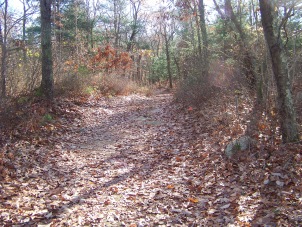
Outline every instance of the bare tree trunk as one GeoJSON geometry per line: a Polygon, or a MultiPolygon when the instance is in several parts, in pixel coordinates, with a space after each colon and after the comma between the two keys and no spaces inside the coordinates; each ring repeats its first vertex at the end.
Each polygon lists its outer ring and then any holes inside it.
{"type": "Polygon", "coordinates": [[[277,37],[274,31],[273,24],[274,17],[273,16],[274,8],[273,10],[272,2],[268,0],[260,0],[260,8],[264,33],[265,37],[269,50],[271,58],[272,67],[277,87],[278,96],[277,99],[278,103],[279,119],[281,128],[282,138],[283,142],[290,142],[297,141],[299,138],[298,130],[296,121],[296,117],[292,97],[292,93],[289,79],[282,65],[282,50],[280,41],[277,37]]]}
{"type": "Polygon", "coordinates": [[[203,0],[199,0],[199,5],[200,23],[200,27],[202,35],[203,45],[203,60],[202,58],[203,64],[203,75],[206,79],[208,76],[209,67],[208,50],[208,38],[206,29],[205,16],[205,11],[204,2],[203,0]]]}
{"type": "Polygon", "coordinates": [[[6,96],[6,86],[7,68],[7,26],[7,14],[8,2],[9,1],[5,0],[2,5],[4,4],[4,12],[3,19],[4,27],[3,36],[2,33],[2,27],[0,22],[0,41],[2,54],[1,59],[1,97],[3,100],[6,96]]]}
{"type": "MultiPolygon", "coordinates": [[[[27,12],[26,6],[26,2],[25,0],[21,3],[23,3],[23,12],[22,27],[22,40],[24,43],[25,45],[26,39],[26,25],[27,19],[26,10],[27,12]]],[[[26,61],[26,48],[23,48],[23,59],[25,63],[26,61]]]]}
{"type": "Polygon", "coordinates": [[[190,30],[191,42],[193,46],[193,50],[195,51],[196,49],[195,34],[193,24],[193,20],[190,20],[189,24],[190,26],[190,30]]]}
{"type": "Polygon", "coordinates": [[[141,79],[141,62],[142,56],[140,53],[137,58],[137,62],[136,75],[136,81],[141,84],[142,80],[141,79]]]}
{"type": "Polygon", "coordinates": [[[169,46],[169,37],[168,37],[166,25],[164,25],[164,31],[165,47],[166,55],[167,65],[167,69],[169,81],[169,86],[172,90],[173,87],[172,80],[171,63],[170,53],[169,46]]]}
{"type": "Polygon", "coordinates": [[[49,100],[53,100],[53,64],[52,53],[51,32],[51,10],[52,0],[40,0],[41,20],[41,37],[42,59],[42,77],[41,86],[42,92],[45,98],[49,100]]]}
{"type": "Polygon", "coordinates": [[[195,19],[196,26],[197,30],[196,28],[198,43],[198,51],[199,57],[203,58],[202,57],[202,49],[201,44],[202,40],[201,42],[200,22],[199,24],[197,9],[196,3],[194,0],[194,7],[193,11],[194,9],[195,19]]]}
{"type": "Polygon", "coordinates": [[[256,84],[256,73],[254,69],[253,58],[251,51],[248,47],[247,40],[246,36],[241,25],[240,21],[238,21],[236,15],[235,15],[231,4],[231,0],[225,0],[226,8],[226,9],[229,14],[231,20],[235,26],[239,34],[241,42],[241,47],[243,55],[243,64],[245,65],[244,70],[248,80],[248,82],[251,88],[254,88],[256,84]]]}
{"type": "Polygon", "coordinates": [[[140,9],[141,1],[136,2],[132,0],[130,0],[132,7],[133,12],[132,14],[133,20],[132,25],[132,29],[128,44],[127,45],[127,52],[132,51],[134,43],[135,38],[138,32],[138,14],[140,9]]]}
{"type": "Polygon", "coordinates": [[[79,47],[79,36],[78,21],[78,10],[79,4],[78,0],[75,0],[74,9],[75,13],[74,17],[75,15],[75,39],[76,51],[76,55],[77,57],[76,60],[78,64],[79,50],[80,52],[79,47]]]}
{"type": "Polygon", "coordinates": [[[118,3],[120,3],[116,0],[113,1],[114,7],[114,28],[115,36],[114,47],[117,48],[119,44],[120,32],[120,28],[121,12],[119,10],[120,5],[119,7],[118,3]]]}
{"type": "Polygon", "coordinates": [[[241,41],[240,46],[241,50],[243,54],[243,60],[245,75],[247,77],[250,88],[254,88],[256,84],[256,73],[254,68],[253,59],[254,58],[252,55],[250,48],[248,48],[248,44],[245,33],[244,33],[243,29],[234,12],[230,0],[225,0],[225,13],[222,12],[216,1],[217,0],[213,0],[214,3],[216,8],[217,12],[221,15],[222,19],[230,19],[235,26],[236,29],[239,34],[240,40],[241,41]]]}

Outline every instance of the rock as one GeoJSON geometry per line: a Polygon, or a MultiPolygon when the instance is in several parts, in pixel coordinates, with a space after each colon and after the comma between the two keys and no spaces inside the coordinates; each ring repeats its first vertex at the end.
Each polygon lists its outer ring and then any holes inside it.
{"type": "Polygon", "coordinates": [[[253,140],[248,136],[243,136],[235,140],[228,144],[225,150],[225,153],[228,158],[230,158],[236,153],[239,151],[241,151],[249,149],[252,144],[253,144],[253,140]]]}
{"type": "Polygon", "coordinates": [[[302,92],[300,91],[296,94],[295,99],[295,103],[301,103],[302,101],[302,92]]]}

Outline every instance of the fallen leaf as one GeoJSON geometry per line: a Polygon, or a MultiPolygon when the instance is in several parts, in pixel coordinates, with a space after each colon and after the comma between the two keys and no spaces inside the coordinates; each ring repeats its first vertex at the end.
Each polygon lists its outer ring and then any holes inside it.
{"type": "Polygon", "coordinates": [[[195,198],[190,197],[189,199],[188,197],[188,201],[194,203],[198,203],[199,200],[195,198]]]}
{"type": "Polygon", "coordinates": [[[168,185],[167,188],[169,189],[173,189],[174,187],[174,185],[168,185]]]}
{"type": "Polygon", "coordinates": [[[218,210],[214,209],[209,209],[208,212],[208,214],[213,214],[218,210]]]}
{"type": "Polygon", "coordinates": [[[111,201],[110,203],[110,200],[106,200],[104,203],[104,205],[107,205],[105,206],[110,205],[111,201]]]}
{"type": "Polygon", "coordinates": [[[175,158],[177,162],[181,162],[182,160],[182,158],[178,156],[175,158]]]}
{"type": "Polygon", "coordinates": [[[227,204],[226,204],[220,207],[222,209],[226,209],[230,207],[230,203],[229,203],[227,204]]]}

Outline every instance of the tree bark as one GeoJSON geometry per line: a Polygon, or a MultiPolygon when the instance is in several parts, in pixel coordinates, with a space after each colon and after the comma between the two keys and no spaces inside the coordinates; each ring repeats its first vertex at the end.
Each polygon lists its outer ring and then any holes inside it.
{"type": "Polygon", "coordinates": [[[231,4],[231,0],[225,0],[226,10],[231,20],[235,26],[239,34],[241,42],[241,46],[240,44],[242,50],[243,56],[244,71],[248,80],[248,82],[251,88],[254,88],[256,84],[256,73],[254,69],[253,58],[250,48],[248,48],[248,44],[246,36],[241,24],[240,21],[238,21],[236,16],[233,10],[233,8],[231,4]]]}
{"type": "Polygon", "coordinates": [[[213,0],[215,7],[217,11],[221,16],[224,20],[230,19],[234,25],[239,35],[241,43],[240,44],[241,51],[243,54],[244,73],[248,81],[250,88],[254,88],[256,84],[256,74],[253,61],[254,57],[248,45],[247,39],[244,31],[233,10],[233,8],[230,0],[225,0],[225,13],[222,12],[216,1],[217,0],[213,0]]]}
{"type": "Polygon", "coordinates": [[[115,36],[114,47],[117,48],[119,44],[120,34],[120,25],[121,17],[120,6],[117,4],[120,3],[116,0],[113,1],[114,13],[114,30],[115,36]]]}
{"type": "Polygon", "coordinates": [[[6,0],[1,4],[3,5],[4,3],[4,10],[3,21],[4,27],[3,36],[2,33],[2,27],[0,23],[0,42],[2,54],[1,59],[1,97],[3,100],[6,96],[6,86],[7,68],[7,52],[8,54],[7,47],[7,15],[8,1],[6,0]]]}
{"type": "Polygon", "coordinates": [[[171,64],[171,61],[169,45],[170,42],[169,41],[170,37],[168,37],[166,25],[164,25],[164,33],[165,47],[166,55],[167,65],[167,69],[169,81],[169,86],[172,90],[173,86],[172,79],[171,64]]]}
{"type": "MultiPolygon", "coordinates": [[[[26,8],[26,3],[25,1],[21,2],[23,3],[23,11],[22,26],[22,40],[24,43],[25,45],[26,39],[26,29],[27,17],[26,13],[27,9],[26,8]]],[[[23,59],[25,63],[26,61],[26,57],[27,59],[26,52],[26,48],[23,48],[23,59]]]]}
{"type": "Polygon", "coordinates": [[[132,22],[132,29],[128,44],[127,45],[127,50],[128,52],[133,50],[133,49],[135,38],[139,31],[138,26],[138,14],[140,9],[141,1],[136,2],[132,0],[130,0],[130,2],[132,6],[133,13],[132,14],[133,21],[132,22]]]}
{"type": "Polygon", "coordinates": [[[278,106],[279,118],[282,137],[283,142],[290,142],[297,141],[299,138],[298,129],[296,121],[296,117],[292,97],[292,93],[289,79],[282,65],[282,50],[280,41],[274,31],[273,24],[274,20],[273,13],[274,11],[271,0],[259,0],[260,4],[260,9],[264,34],[270,54],[273,72],[275,79],[277,88],[278,98],[277,96],[278,106]]]}
{"type": "Polygon", "coordinates": [[[204,2],[203,0],[199,0],[199,5],[200,23],[200,27],[202,35],[203,47],[203,76],[206,78],[208,78],[209,71],[209,67],[208,50],[208,39],[206,27],[205,18],[205,11],[204,2]]]}
{"type": "Polygon", "coordinates": [[[51,100],[53,99],[53,63],[52,54],[51,31],[51,10],[52,0],[40,0],[41,22],[41,37],[42,59],[42,75],[41,88],[43,95],[46,99],[51,100]]]}
{"type": "Polygon", "coordinates": [[[198,17],[197,9],[197,5],[195,1],[194,2],[194,7],[193,11],[194,10],[196,27],[197,29],[196,28],[198,43],[198,53],[201,58],[203,57],[202,54],[201,39],[202,41],[201,35],[202,35],[200,30],[199,28],[201,27],[200,24],[198,17]]]}

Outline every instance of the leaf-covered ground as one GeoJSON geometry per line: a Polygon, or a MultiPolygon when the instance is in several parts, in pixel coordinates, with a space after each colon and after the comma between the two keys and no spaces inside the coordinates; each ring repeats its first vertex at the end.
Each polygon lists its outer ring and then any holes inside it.
{"type": "Polygon", "coordinates": [[[56,117],[52,120],[42,107],[36,107],[35,111],[45,115],[38,125],[34,123],[16,129],[12,132],[11,139],[1,150],[0,165],[1,180],[0,193],[0,226],[190,226],[297,226],[302,225],[301,173],[302,145],[298,143],[287,145],[281,145],[276,132],[270,129],[274,127],[274,122],[263,120],[258,122],[254,136],[259,141],[253,148],[238,154],[231,160],[225,157],[224,149],[228,142],[244,133],[254,112],[252,101],[246,98],[240,99],[236,109],[235,100],[222,96],[211,100],[199,111],[176,104],[170,94],[160,94],[149,97],[137,95],[109,98],[91,99],[80,101],[57,101],[50,111],[56,117]],[[35,133],[38,126],[40,131],[35,133]]]}

